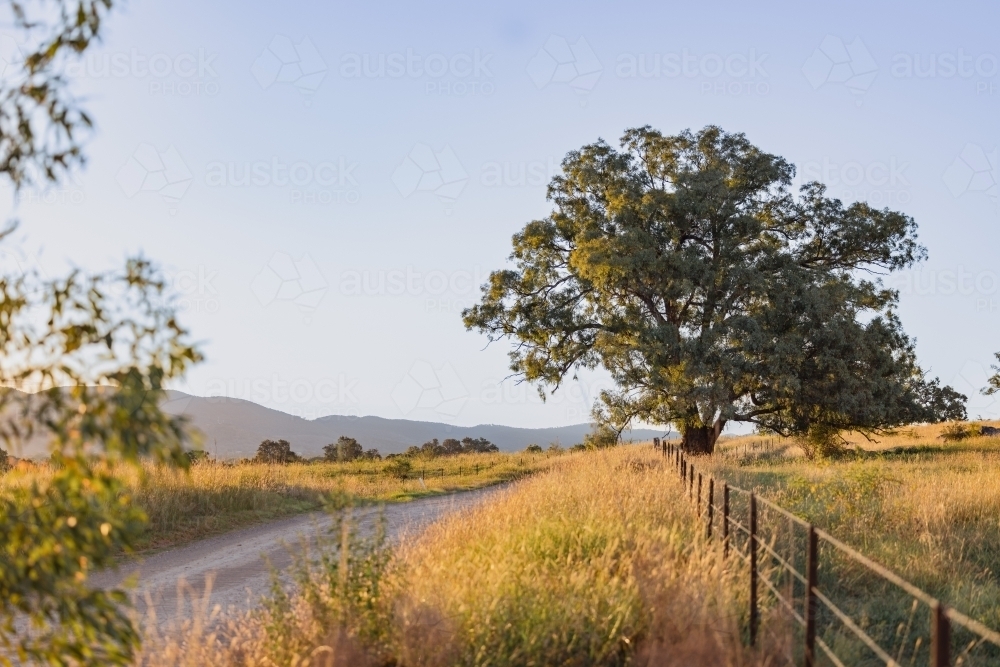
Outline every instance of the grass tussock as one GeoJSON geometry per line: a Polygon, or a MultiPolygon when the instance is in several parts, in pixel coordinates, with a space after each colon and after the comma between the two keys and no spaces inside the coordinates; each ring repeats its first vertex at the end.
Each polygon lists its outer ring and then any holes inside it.
{"type": "MultiPolygon", "coordinates": [[[[348,497],[354,502],[397,502],[425,496],[478,488],[516,479],[546,467],[555,459],[553,455],[522,453],[491,453],[411,460],[408,467],[399,467],[398,460],[287,464],[197,462],[187,472],[147,463],[141,472],[129,466],[119,466],[114,473],[127,482],[127,492],[146,513],[149,520],[142,547],[146,549],[163,548],[239,527],[321,508],[330,493],[348,497]]],[[[46,464],[20,465],[0,477],[0,493],[5,487],[45,480],[52,472],[46,464]]]]}
{"type": "Polygon", "coordinates": [[[548,470],[523,481],[473,509],[450,516],[392,551],[381,532],[359,537],[346,516],[313,554],[302,557],[293,569],[291,585],[277,586],[259,611],[220,622],[213,633],[190,625],[183,633],[149,640],[140,662],[147,665],[411,665],[716,665],[736,667],[777,664],[785,649],[772,636],[758,652],[744,647],[746,581],[723,562],[719,546],[705,539],[704,530],[663,459],[647,448],[624,447],[559,457],[548,470]]]}

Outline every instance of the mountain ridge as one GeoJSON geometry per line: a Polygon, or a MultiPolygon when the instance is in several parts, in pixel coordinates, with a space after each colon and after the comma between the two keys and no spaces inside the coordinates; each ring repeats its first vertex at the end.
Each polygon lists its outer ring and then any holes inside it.
{"type": "MultiPolygon", "coordinates": [[[[259,443],[265,439],[285,439],[291,443],[293,451],[307,457],[321,455],[323,445],[334,442],[342,435],[356,438],[366,449],[376,448],[383,454],[402,452],[411,445],[419,445],[434,438],[484,437],[494,443],[503,451],[518,451],[533,443],[545,447],[554,442],[567,447],[582,441],[584,435],[592,429],[590,423],[558,427],[528,428],[491,424],[460,426],[442,423],[369,416],[330,415],[310,420],[257,404],[245,399],[221,397],[199,397],[171,389],[163,406],[168,413],[188,416],[191,424],[201,435],[201,446],[212,455],[221,458],[237,458],[253,456],[259,443]]],[[[663,432],[650,429],[637,429],[623,433],[624,439],[640,441],[662,436],[663,432]]]]}

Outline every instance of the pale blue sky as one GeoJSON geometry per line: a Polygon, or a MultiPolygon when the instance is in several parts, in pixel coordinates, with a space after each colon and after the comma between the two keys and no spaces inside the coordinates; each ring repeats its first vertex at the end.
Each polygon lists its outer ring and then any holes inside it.
{"type": "MultiPolygon", "coordinates": [[[[589,377],[545,405],[506,378],[508,348],[465,331],[458,317],[490,270],[504,266],[512,232],[548,211],[544,184],[566,152],[601,137],[615,142],[626,127],[648,124],[668,133],[715,123],[793,161],[807,177],[825,180],[834,195],[894,207],[914,216],[931,259],[897,281],[904,292],[900,313],[925,368],[969,394],[983,385],[993,351],[1000,350],[999,249],[1000,46],[995,36],[999,9],[988,3],[770,3],[763,9],[743,3],[370,3],[132,1],[109,22],[105,40],[73,76],[99,128],[87,147],[89,165],[72,180],[46,193],[26,192],[18,208],[20,244],[4,248],[5,258],[58,273],[68,262],[97,270],[140,250],[166,267],[185,300],[184,320],[204,346],[209,360],[191,374],[185,390],[204,395],[227,393],[300,415],[363,414],[454,422],[554,426],[585,421],[601,377],[589,377]]],[[[1000,416],[1000,402],[974,396],[971,415],[1000,416]]]]}

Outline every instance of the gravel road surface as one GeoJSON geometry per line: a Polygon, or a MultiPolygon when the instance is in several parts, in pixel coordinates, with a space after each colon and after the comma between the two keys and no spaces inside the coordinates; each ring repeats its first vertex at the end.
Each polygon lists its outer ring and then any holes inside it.
{"type": "MultiPolygon", "coordinates": [[[[270,586],[270,575],[264,556],[277,568],[283,571],[292,561],[290,549],[299,551],[300,536],[315,536],[317,528],[324,529],[330,525],[332,519],[323,513],[311,513],[236,530],[157,553],[141,560],[124,563],[118,570],[97,573],[90,579],[95,586],[113,587],[133,573],[138,573],[138,585],[134,593],[138,611],[146,614],[147,599],[153,600],[158,625],[166,626],[191,615],[193,598],[209,612],[218,604],[223,609],[249,609],[270,586]],[[206,596],[206,586],[210,580],[212,585],[206,596]]],[[[384,505],[389,539],[395,540],[451,512],[472,506],[498,491],[496,487],[384,505]]],[[[361,533],[371,533],[380,508],[372,506],[353,510],[361,533]]]]}

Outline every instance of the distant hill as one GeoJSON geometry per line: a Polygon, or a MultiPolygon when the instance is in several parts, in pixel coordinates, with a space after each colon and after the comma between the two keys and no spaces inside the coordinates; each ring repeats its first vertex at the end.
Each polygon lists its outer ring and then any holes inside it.
{"type": "MultiPolygon", "coordinates": [[[[584,424],[553,428],[532,429],[495,425],[482,425],[463,427],[439,423],[376,417],[330,416],[309,420],[265,407],[243,399],[215,397],[198,397],[171,390],[163,409],[172,414],[183,414],[189,417],[193,426],[203,434],[203,448],[211,454],[220,458],[235,458],[252,456],[263,439],[286,439],[292,444],[293,451],[307,457],[321,455],[323,446],[343,435],[355,438],[366,448],[376,448],[382,453],[398,453],[413,445],[419,445],[433,438],[485,437],[504,451],[518,451],[533,443],[546,447],[554,441],[565,447],[581,442],[592,426],[584,424]]],[[[626,440],[644,441],[664,435],[662,431],[637,429],[623,434],[626,440]]]]}

